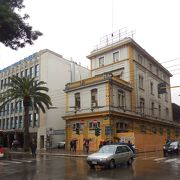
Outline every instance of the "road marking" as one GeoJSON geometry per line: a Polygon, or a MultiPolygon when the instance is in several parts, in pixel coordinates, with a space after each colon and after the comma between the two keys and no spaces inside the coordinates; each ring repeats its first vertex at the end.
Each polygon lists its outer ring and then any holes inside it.
{"type": "Polygon", "coordinates": [[[158,158],[154,160],[156,161],[161,161],[166,159],[168,158],[162,157],[164,158],[158,158]]]}
{"type": "Polygon", "coordinates": [[[163,161],[167,163],[172,162],[177,160],[177,158],[172,158],[174,159],[170,159],[163,161]]]}
{"type": "Polygon", "coordinates": [[[146,157],[141,160],[144,160],[155,159],[157,157],[146,157]]]}
{"type": "Polygon", "coordinates": [[[10,164],[8,163],[0,162],[0,165],[6,166],[10,164]]]}
{"type": "Polygon", "coordinates": [[[32,160],[24,159],[12,159],[12,161],[16,161],[22,163],[24,162],[27,163],[25,162],[29,163],[34,162],[32,160]]]}
{"type": "Polygon", "coordinates": [[[5,160],[2,162],[8,163],[21,164],[23,163],[18,161],[13,161],[5,160]]]}

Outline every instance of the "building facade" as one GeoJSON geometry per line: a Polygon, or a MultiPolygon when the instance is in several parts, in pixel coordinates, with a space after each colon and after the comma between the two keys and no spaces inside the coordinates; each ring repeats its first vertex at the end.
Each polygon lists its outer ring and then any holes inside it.
{"type": "Polygon", "coordinates": [[[101,141],[111,141],[115,142],[122,141],[126,142],[130,140],[141,151],[160,150],[167,139],[175,139],[179,138],[180,132],[180,126],[174,122],[172,117],[171,96],[170,88],[165,88],[167,93],[159,94],[158,91],[158,84],[163,82],[168,87],[170,87],[170,81],[171,73],[167,70],[147,52],[131,38],[128,37],[123,39],[119,38],[117,42],[108,43],[104,46],[93,51],[91,53],[88,57],[91,62],[91,78],[84,79],[83,81],[78,81],[73,83],[67,84],[65,89],[67,101],[66,102],[66,116],[62,118],[66,119],[66,130],[67,134],[66,138],[68,146],[71,140],[75,139],[77,142],[77,148],[82,150],[84,140],[88,139],[90,144],[90,150],[92,151],[97,150],[101,141]],[[100,127],[100,135],[95,137],[95,131],[96,127],[100,127]]]}
{"type": "MultiPolygon", "coordinates": [[[[35,80],[39,81],[43,81],[47,83],[46,85],[49,89],[48,94],[51,98],[53,106],[43,114],[41,111],[39,114],[33,109],[30,110],[29,119],[29,128],[30,132],[33,137],[37,138],[38,148],[42,149],[43,148],[53,147],[57,146],[57,142],[65,139],[65,121],[61,118],[64,114],[65,110],[66,98],[65,94],[63,90],[65,85],[69,82],[73,82],[90,76],[90,71],[74,62],[66,59],[61,55],[47,49],[45,49],[33,54],[14,64],[0,71],[0,92],[4,92],[7,88],[3,85],[8,82],[10,76],[14,75],[21,77],[35,77],[35,80]]],[[[0,130],[5,134],[5,138],[4,142],[6,146],[9,146],[16,135],[22,146],[23,142],[23,105],[21,100],[17,102],[12,102],[5,107],[0,114],[0,130]]]]}

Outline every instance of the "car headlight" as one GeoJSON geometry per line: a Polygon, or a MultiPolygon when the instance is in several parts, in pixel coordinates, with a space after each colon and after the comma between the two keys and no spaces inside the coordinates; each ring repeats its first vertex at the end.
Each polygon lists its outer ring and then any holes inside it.
{"type": "Polygon", "coordinates": [[[105,158],[101,158],[98,160],[103,161],[107,161],[109,159],[105,158]]]}
{"type": "Polygon", "coordinates": [[[163,148],[164,149],[166,149],[165,145],[163,148]]]}
{"type": "Polygon", "coordinates": [[[176,148],[178,147],[174,147],[174,150],[178,149],[176,148]]]}

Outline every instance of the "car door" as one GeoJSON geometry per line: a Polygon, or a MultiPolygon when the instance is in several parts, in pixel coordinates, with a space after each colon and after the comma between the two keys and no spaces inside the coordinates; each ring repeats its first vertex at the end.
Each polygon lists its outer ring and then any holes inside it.
{"type": "Polygon", "coordinates": [[[124,157],[125,155],[124,161],[127,162],[128,161],[130,157],[132,157],[133,154],[131,149],[129,148],[131,147],[125,146],[123,148],[123,152],[125,153],[124,157]]]}
{"type": "Polygon", "coordinates": [[[126,153],[124,147],[125,146],[118,146],[117,149],[117,155],[118,163],[121,163],[125,161],[126,153]]]}

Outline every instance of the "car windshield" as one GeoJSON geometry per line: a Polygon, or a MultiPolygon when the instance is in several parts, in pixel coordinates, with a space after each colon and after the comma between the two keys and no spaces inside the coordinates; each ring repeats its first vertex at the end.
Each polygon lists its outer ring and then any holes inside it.
{"type": "Polygon", "coordinates": [[[116,147],[115,146],[107,145],[105,146],[103,146],[99,151],[99,153],[113,153],[114,154],[116,150],[116,147]]]}
{"type": "Polygon", "coordinates": [[[177,146],[178,144],[178,142],[172,142],[171,141],[170,146],[177,146]]]}

